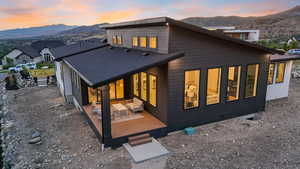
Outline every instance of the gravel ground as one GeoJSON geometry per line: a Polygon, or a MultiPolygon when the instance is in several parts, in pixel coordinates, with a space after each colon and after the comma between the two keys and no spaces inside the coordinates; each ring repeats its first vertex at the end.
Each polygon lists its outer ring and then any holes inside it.
{"type": "Polygon", "coordinates": [[[190,136],[186,136],[181,131],[158,140],[171,152],[168,156],[138,164],[134,164],[129,155],[122,146],[115,150],[107,149],[103,152],[101,152],[99,143],[83,115],[75,110],[73,106],[64,104],[63,100],[60,96],[57,88],[53,86],[44,88],[37,87],[21,89],[16,91],[8,91],[8,113],[5,120],[11,121],[13,126],[5,128],[5,140],[10,163],[13,164],[13,168],[70,169],[94,169],[98,168],[115,169],[127,169],[131,168],[138,169],[164,169],[173,169],[210,168],[300,168],[300,79],[295,79],[291,81],[290,96],[288,99],[282,99],[268,103],[267,107],[260,120],[251,121],[238,118],[202,126],[197,129],[197,134],[190,136]],[[36,131],[40,133],[41,142],[37,144],[27,144],[36,131]]]}

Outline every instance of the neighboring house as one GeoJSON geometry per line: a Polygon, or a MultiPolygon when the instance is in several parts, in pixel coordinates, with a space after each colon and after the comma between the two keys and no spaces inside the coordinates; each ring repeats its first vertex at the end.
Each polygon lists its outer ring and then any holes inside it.
{"type": "Polygon", "coordinates": [[[234,27],[235,26],[229,27],[224,27],[220,26],[218,27],[204,27],[204,28],[209,30],[220,31],[227,35],[232,37],[237,38],[251,42],[255,42],[259,41],[259,30],[239,30],[234,27]]]}
{"type": "MultiPolygon", "coordinates": [[[[104,147],[119,146],[133,136],[149,133],[153,137],[160,137],[168,135],[168,133],[186,128],[254,113],[265,110],[267,91],[268,71],[271,54],[283,54],[282,52],[245,41],[227,36],[217,31],[212,31],[165,17],[156,18],[106,25],[107,43],[97,47],[70,53],[66,48],[62,48],[61,52],[52,52],[56,61],[65,65],[57,71],[64,72],[62,69],[68,68],[68,75],[71,80],[71,91],[74,104],[86,115],[92,128],[104,147]]],[[[64,79],[63,84],[69,82],[64,79]]]]}
{"type": "MultiPolygon", "coordinates": [[[[80,41],[76,43],[59,47],[51,49],[50,48],[50,53],[52,53],[52,59],[57,59],[65,57],[83,52],[84,52],[95,49],[103,46],[105,41],[106,40],[93,38],[93,39],[86,40],[80,41]]],[[[62,59],[58,61],[54,61],[54,62],[56,66],[56,72],[57,84],[63,97],[65,98],[66,102],[71,103],[73,100],[72,93],[71,74],[71,70],[62,59]]]]}
{"type": "Polygon", "coordinates": [[[2,60],[0,58],[0,70],[4,69],[3,68],[2,60]]]}
{"type": "Polygon", "coordinates": [[[56,40],[41,40],[43,41],[38,41],[34,42],[30,45],[23,46],[19,46],[10,51],[9,53],[2,58],[3,65],[7,65],[7,58],[13,59],[12,60],[14,64],[20,64],[33,62],[37,63],[45,61],[47,62],[51,61],[52,57],[52,55],[50,51],[49,50],[50,48],[54,48],[59,46],[63,46],[64,44],[63,42],[56,40]]]}
{"type": "Polygon", "coordinates": [[[300,60],[300,55],[273,55],[270,57],[271,63],[269,64],[268,83],[267,94],[266,99],[267,101],[277,99],[284,98],[288,97],[289,91],[289,87],[293,62],[293,60],[300,60]]]}

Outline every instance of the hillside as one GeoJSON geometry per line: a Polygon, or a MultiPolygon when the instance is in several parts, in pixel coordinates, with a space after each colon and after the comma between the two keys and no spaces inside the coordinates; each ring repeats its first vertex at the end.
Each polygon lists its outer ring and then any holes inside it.
{"type": "Polygon", "coordinates": [[[235,26],[239,29],[259,29],[261,33],[260,32],[261,39],[285,39],[289,38],[293,35],[300,34],[300,5],[286,11],[271,15],[264,16],[258,17],[249,17],[227,16],[205,17],[192,17],[183,19],[183,21],[189,23],[200,26],[235,26]]]}
{"type": "Polygon", "coordinates": [[[23,28],[17,29],[13,29],[0,31],[0,39],[14,39],[27,38],[41,36],[46,36],[53,35],[59,32],[64,31],[78,27],[76,26],[70,26],[62,24],[57,24],[59,25],[52,25],[37,27],[23,28]]]}

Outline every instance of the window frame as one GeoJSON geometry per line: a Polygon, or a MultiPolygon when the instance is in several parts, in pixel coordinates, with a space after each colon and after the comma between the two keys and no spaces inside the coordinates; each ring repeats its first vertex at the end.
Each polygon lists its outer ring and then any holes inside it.
{"type": "Polygon", "coordinates": [[[206,86],[205,95],[206,93],[205,98],[205,106],[210,106],[217,105],[222,103],[221,96],[223,82],[222,81],[223,71],[223,67],[221,66],[215,66],[213,67],[209,67],[206,69],[207,71],[206,74],[206,86]],[[211,104],[207,104],[207,97],[208,81],[208,76],[209,72],[208,70],[211,69],[217,69],[215,68],[220,68],[221,72],[220,70],[221,74],[220,76],[220,80],[219,91],[220,89],[219,94],[219,102],[217,103],[211,104]]]}
{"type": "Polygon", "coordinates": [[[123,38],[122,35],[117,35],[117,40],[116,43],[117,45],[123,45],[123,38]],[[119,43],[119,42],[121,42],[119,43]],[[119,41],[120,40],[120,41],[119,41]]]}
{"type": "Polygon", "coordinates": [[[185,111],[187,111],[195,109],[199,109],[201,107],[200,105],[200,101],[201,85],[201,75],[202,69],[200,68],[197,68],[193,69],[184,69],[183,72],[183,96],[182,109],[185,111]],[[185,72],[189,72],[187,71],[197,71],[201,72],[199,74],[199,79],[198,84],[199,82],[198,98],[198,105],[197,107],[185,108],[185,80],[186,76],[185,72]]]}
{"type": "Polygon", "coordinates": [[[149,36],[148,40],[149,42],[148,41],[149,45],[149,49],[154,49],[152,50],[158,49],[158,36],[149,36]],[[150,44],[151,44],[150,41],[151,43],[151,38],[155,38],[156,40],[155,41],[156,45],[155,48],[152,48],[150,44]]]}
{"type": "Polygon", "coordinates": [[[139,47],[141,48],[145,48],[143,49],[148,48],[148,36],[139,36],[138,42],[139,40],[139,47]],[[145,47],[141,46],[141,38],[146,38],[146,42],[145,40],[146,43],[146,46],[145,47]]]}
{"type": "Polygon", "coordinates": [[[113,35],[112,38],[112,44],[116,45],[117,43],[118,45],[117,40],[117,35],[113,35]]]}
{"type": "Polygon", "coordinates": [[[140,73],[135,73],[133,74],[132,75],[132,89],[133,89],[132,93],[133,97],[137,97],[140,98],[140,73]],[[138,88],[138,95],[135,95],[134,90],[135,90],[134,87],[134,75],[136,74],[138,78],[138,84],[137,82],[138,86],[137,85],[138,88]]]}
{"type": "Polygon", "coordinates": [[[144,72],[146,73],[148,77],[147,76],[148,84],[148,91],[146,92],[149,92],[148,97],[147,96],[148,101],[145,101],[155,108],[159,107],[158,106],[158,99],[157,101],[158,95],[158,82],[159,80],[157,75],[153,73],[148,72],[144,72]],[[156,89],[156,93],[155,91],[156,95],[154,96],[156,96],[155,101],[156,99],[156,105],[151,104],[150,101],[150,87],[151,89],[150,84],[150,76],[154,76],[156,79],[156,85],[155,83],[156,89]]]}
{"type": "Polygon", "coordinates": [[[134,48],[138,48],[139,46],[139,36],[132,36],[131,39],[132,47],[134,48]],[[137,38],[137,46],[134,46],[133,41],[134,38],[137,38]]]}
{"type": "Polygon", "coordinates": [[[236,102],[240,100],[241,100],[241,94],[242,78],[243,66],[240,64],[234,64],[236,65],[231,65],[227,66],[227,77],[226,81],[227,79],[226,83],[227,87],[226,85],[226,101],[224,102],[236,102]],[[229,68],[232,67],[240,67],[240,75],[239,84],[238,99],[232,100],[228,100],[228,84],[229,68]]]}
{"type": "Polygon", "coordinates": [[[112,100],[121,100],[125,98],[125,86],[124,79],[122,78],[117,80],[112,82],[111,82],[108,84],[109,88],[109,92],[110,90],[110,84],[113,83],[115,87],[114,94],[115,92],[115,98],[113,99],[109,99],[112,100]],[[124,87],[123,94],[123,98],[117,98],[117,86],[116,88],[117,84],[117,81],[120,81],[118,80],[123,80],[123,89],[124,87]]]}
{"type": "MultiPolygon", "coordinates": [[[[282,62],[281,60],[281,62],[277,62],[276,65],[276,71],[275,84],[279,84],[284,83],[285,76],[286,70],[286,62],[282,62]],[[279,74],[279,73],[278,69],[279,71],[278,67],[279,69],[279,64],[284,64],[283,74],[282,81],[278,82],[277,83],[277,78],[279,74]]],[[[275,73],[274,74],[275,76],[275,73]]]]}
{"type": "Polygon", "coordinates": [[[150,93],[148,94],[148,90],[150,92],[150,87],[149,89],[150,82],[149,73],[145,72],[140,72],[139,74],[140,84],[139,89],[140,97],[139,95],[140,99],[141,99],[146,102],[149,101],[149,97],[150,93]],[[142,74],[145,74],[146,76],[146,95],[144,100],[142,97],[142,92],[143,94],[142,89],[142,74]]]}
{"type": "Polygon", "coordinates": [[[275,75],[276,63],[270,63],[268,67],[268,72],[267,85],[271,85],[274,84],[275,75]],[[269,83],[269,77],[270,69],[270,65],[274,65],[273,72],[272,81],[273,82],[269,83]]]}
{"type": "Polygon", "coordinates": [[[244,92],[243,90],[244,97],[242,98],[246,99],[249,99],[257,97],[258,89],[257,91],[258,87],[258,83],[260,76],[261,64],[259,63],[250,63],[252,64],[247,64],[246,67],[246,71],[244,85],[244,92]],[[258,65],[258,69],[257,80],[256,91],[255,96],[250,96],[246,97],[246,90],[247,82],[248,70],[248,66],[250,65],[258,65]]]}

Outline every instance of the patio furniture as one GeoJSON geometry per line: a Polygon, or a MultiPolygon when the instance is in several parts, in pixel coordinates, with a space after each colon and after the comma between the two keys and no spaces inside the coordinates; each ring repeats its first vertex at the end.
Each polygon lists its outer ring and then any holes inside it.
{"type": "Polygon", "coordinates": [[[118,103],[119,104],[113,104],[112,107],[111,111],[113,116],[115,117],[113,118],[119,118],[128,116],[129,112],[127,107],[122,104],[118,103]]]}
{"type": "Polygon", "coordinates": [[[127,103],[126,106],[133,112],[139,112],[144,111],[144,106],[143,101],[142,101],[137,98],[133,98],[133,102],[131,103],[127,103]]]}

